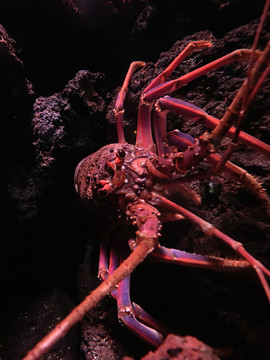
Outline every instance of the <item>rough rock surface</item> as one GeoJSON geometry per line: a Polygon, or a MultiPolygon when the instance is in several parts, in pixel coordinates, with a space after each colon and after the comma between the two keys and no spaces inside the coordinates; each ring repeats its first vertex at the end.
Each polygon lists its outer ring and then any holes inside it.
{"type": "Polygon", "coordinates": [[[37,166],[49,168],[51,163],[54,162],[59,152],[66,150],[66,152],[70,151],[76,147],[82,151],[86,151],[87,148],[96,146],[90,143],[89,134],[95,133],[97,140],[100,135],[97,131],[98,126],[102,127],[105,108],[105,78],[104,74],[98,73],[93,74],[88,71],[79,71],[73,79],[69,81],[62,92],[53,95],[49,97],[40,97],[36,99],[33,107],[34,111],[33,125],[33,134],[35,140],[33,144],[35,148],[37,157],[40,162],[37,166]]]}
{"type": "Polygon", "coordinates": [[[197,339],[191,336],[187,336],[183,338],[178,336],[172,335],[168,335],[161,347],[154,352],[151,352],[142,358],[142,360],[168,360],[172,359],[177,360],[183,360],[187,359],[192,360],[217,360],[219,359],[214,353],[212,349],[197,339]]]}

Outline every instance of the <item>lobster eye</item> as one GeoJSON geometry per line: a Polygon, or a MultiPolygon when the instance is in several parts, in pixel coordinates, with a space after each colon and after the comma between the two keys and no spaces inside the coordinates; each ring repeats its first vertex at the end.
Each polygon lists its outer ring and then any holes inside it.
{"type": "Polygon", "coordinates": [[[125,158],[126,152],[122,149],[118,149],[117,154],[118,157],[123,160],[125,158]]]}
{"type": "Polygon", "coordinates": [[[106,189],[102,188],[98,190],[97,193],[98,197],[101,198],[105,198],[108,194],[108,190],[106,189]]]}

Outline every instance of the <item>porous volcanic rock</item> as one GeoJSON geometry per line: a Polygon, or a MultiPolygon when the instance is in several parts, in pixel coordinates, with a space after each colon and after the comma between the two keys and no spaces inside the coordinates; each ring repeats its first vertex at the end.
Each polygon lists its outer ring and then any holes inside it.
{"type": "Polygon", "coordinates": [[[187,336],[183,338],[178,336],[172,335],[168,335],[163,344],[157,350],[146,355],[140,360],[162,360],[166,359],[183,360],[187,359],[192,360],[218,360],[218,357],[210,347],[201,342],[197,339],[191,336],[187,336]]]}

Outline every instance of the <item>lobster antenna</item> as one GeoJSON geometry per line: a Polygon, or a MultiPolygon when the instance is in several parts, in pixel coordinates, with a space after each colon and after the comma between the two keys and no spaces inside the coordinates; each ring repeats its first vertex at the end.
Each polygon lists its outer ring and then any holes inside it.
{"type": "Polygon", "coordinates": [[[260,18],[260,21],[258,26],[256,32],[252,47],[252,53],[250,58],[248,70],[248,74],[247,78],[249,83],[251,79],[251,71],[254,65],[254,55],[258,45],[259,38],[261,34],[265,20],[266,19],[270,4],[270,0],[266,0],[262,14],[260,18]]]}
{"type": "Polygon", "coordinates": [[[270,4],[270,0],[266,0],[263,11],[260,18],[259,24],[258,24],[254,40],[252,46],[247,75],[247,83],[246,88],[244,94],[242,105],[242,109],[239,113],[238,121],[237,121],[235,134],[233,140],[234,143],[237,143],[239,134],[241,130],[244,121],[246,117],[247,112],[251,102],[252,102],[261,85],[269,71],[269,66],[266,70],[257,81],[254,85],[254,79],[252,76],[252,71],[254,67],[255,63],[255,52],[258,46],[259,39],[266,19],[270,4]]]}

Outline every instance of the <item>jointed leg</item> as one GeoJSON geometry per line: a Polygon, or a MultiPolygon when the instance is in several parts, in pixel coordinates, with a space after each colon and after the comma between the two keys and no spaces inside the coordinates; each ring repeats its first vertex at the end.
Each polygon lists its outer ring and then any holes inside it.
{"type": "Polygon", "coordinates": [[[164,143],[167,133],[167,111],[161,111],[161,110],[158,103],[156,103],[153,112],[153,126],[155,137],[157,148],[157,153],[160,157],[161,156],[167,153],[167,148],[164,143]]]}
{"type": "Polygon", "coordinates": [[[145,102],[140,99],[139,107],[138,112],[138,118],[137,129],[136,142],[135,144],[137,147],[146,149],[154,153],[156,152],[155,147],[155,145],[152,137],[151,122],[151,112],[153,103],[145,102]]]}
{"type": "Polygon", "coordinates": [[[119,143],[125,143],[124,131],[123,127],[124,109],[124,102],[129,84],[132,76],[137,70],[138,68],[142,67],[146,64],[145,63],[140,61],[136,61],[131,63],[123,84],[116,101],[114,110],[116,126],[117,130],[118,138],[119,143]]]}
{"type": "Polygon", "coordinates": [[[97,305],[104,297],[108,295],[114,290],[116,285],[120,283],[127,276],[153,251],[156,245],[155,241],[150,238],[143,238],[134,251],[123,262],[114,272],[114,273],[103,282],[94,290],[77,306],[73,309],[71,313],[64,318],[52,331],[41,340],[36,345],[22,360],[37,360],[49,350],[59,340],[78,322],[84,317],[86,313],[97,305]]]}
{"type": "MultiPolygon", "coordinates": [[[[166,97],[159,99],[155,107],[153,117],[158,150],[159,155],[166,154],[167,150],[164,144],[165,137],[169,145],[177,146],[178,151],[182,152],[180,159],[176,153],[176,165],[179,164],[179,170],[184,172],[187,168],[185,164],[190,167],[202,160],[196,156],[196,148],[201,148],[195,142],[194,138],[187,134],[181,133],[178,129],[166,134],[166,119],[168,111],[173,111],[190,119],[201,122],[206,126],[213,128],[219,121],[209,115],[203,110],[187,102],[166,96],[166,97]]],[[[261,185],[253,176],[249,174],[243,169],[235,165],[217,154],[206,152],[205,159],[213,167],[209,170],[192,175],[193,179],[188,176],[180,179],[179,183],[200,179],[216,175],[222,172],[236,180],[241,182],[245,187],[261,199],[264,204],[269,208],[269,199],[261,185]]],[[[270,146],[241,131],[239,135],[239,140],[243,143],[251,146],[270,157],[270,146]]],[[[231,128],[229,133],[233,138],[235,128],[231,128]]],[[[207,146],[207,142],[203,142],[201,146],[207,146]]],[[[200,144],[200,140],[196,141],[200,144]]]]}
{"type": "Polygon", "coordinates": [[[99,259],[98,270],[98,278],[103,281],[108,278],[109,273],[109,269],[108,256],[107,256],[109,247],[109,243],[108,236],[107,237],[104,233],[101,238],[100,245],[99,259]]]}
{"type": "Polygon", "coordinates": [[[195,267],[217,270],[231,270],[241,268],[247,268],[251,267],[250,262],[243,260],[232,260],[219,257],[211,256],[207,256],[190,253],[181,250],[168,248],[161,246],[154,250],[150,256],[150,258],[153,258],[163,262],[173,263],[179,265],[195,267]]]}
{"type": "Polygon", "coordinates": [[[194,41],[189,43],[184,49],[170,64],[164,71],[160,74],[147,86],[143,92],[144,94],[146,93],[155,87],[167,81],[172,72],[176,69],[183,60],[192,53],[197,50],[205,48],[212,47],[212,45],[210,42],[201,40],[203,41],[194,41]]]}
{"type": "MultiPolygon", "coordinates": [[[[118,284],[117,288],[113,289],[111,295],[117,300],[118,306],[118,315],[120,320],[132,331],[149,343],[155,346],[159,346],[163,340],[163,335],[167,335],[169,332],[165,326],[161,324],[154,318],[146,312],[138,305],[135,303],[130,301],[130,276],[127,276],[123,281],[118,284]]],[[[107,255],[108,254],[109,242],[107,238],[103,236],[100,248],[99,269],[99,277],[104,281],[120,266],[119,248],[117,244],[111,243],[110,256],[109,262],[107,255]]]]}
{"type": "MultiPolygon", "coordinates": [[[[244,61],[249,59],[251,51],[247,50],[237,50],[204,66],[197,69],[187,74],[180,77],[180,78],[162,83],[167,76],[175,67],[170,68],[168,73],[165,72],[165,76],[161,75],[157,82],[159,85],[153,87],[153,82],[155,85],[155,79],[143,93],[140,100],[138,117],[138,121],[136,142],[136,146],[145,148],[154,151],[154,146],[151,129],[151,110],[154,100],[178,89],[193,80],[205,74],[210,71],[235,61],[244,61]]],[[[256,51],[255,56],[259,58],[260,53],[256,51]]],[[[178,64],[177,61],[174,65],[178,64]]]]}
{"type": "Polygon", "coordinates": [[[137,135],[136,140],[136,146],[145,148],[155,153],[155,147],[152,136],[151,125],[151,111],[153,103],[152,101],[145,101],[144,96],[145,93],[150,91],[154,87],[158,86],[166,81],[175,68],[182,62],[184,58],[191,54],[193,52],[198,49],[212,46],[210,42],[204,41],[195,41],[187,45],[187,46],[174,60],[168,67],[151,82],[144,91],[140,100],[138,115],[137,135]]]}
{"type": "MultiPolygon", "coordinates": [[[[217,127],[213,130],[209,136],[209,141],[212,141],[221,137],[225,135],[229,129],[233,124],[238,122],[241,117],[247,112],[247,109],[263,81],[266,75],[269,71],[270,57],[270,40],[266,46],[260,57],[259,57],[250,73],[249,81],[245,81],[242,86],[239,90],[234,99],[219,123],[217,127]]],[[[253,50],[251,55],[255,57],[254,52],[253,50]]]]}
{"type": "MultiPolygon", "coordinates": [[[[154,100],[178,89],[193,80],[209,72],[234,61],[247,61],[250,57],[252,53],[254,59],[258,60],[252,72],[254,74],[252,78],[256,78],[259,82],[263,72],[268,63],[268,55],[267,46],[263,54],[257,51],[256,52],[244,49],[235,51],[193,71],[177,79],[161,83],[155,87],[150,86],[150,90],[144,92],[140,101],[139,110],[137,136],[135,145],[144,147],[150,150],[154,148],[151,131],[151,124],[150,113],[154,100]]],[[[225,135],[232,125],[238,119],[243,96],[244,96],[242,90],[229,108],[225,116],[212,133],[208,137],[209,141],[213,141],[213,139],[225,135]]]]}
{"type": "MultiPolygon", "coordinates": [[[[214,61],[199,68],[176,79],[166,82],[155,87],[144,93],[144,101],[151,102],[158,98],[162,97],[176,90],[190,82],[207,73],[223,66],[231,63],[235,61],[248,61],[251,55],[252,51],[245,49],[240,49],[232,52],[214,61]]],[[[256,60],[261,56],[261,52],[257,51],[254,53],[254,57],[256,60]]]]}
{"type": "MultiPolygon", "coordinates": [[[[177,113],[190,119],[197,122],[201,123],[208,128],[213,129],[219,124],[220,120],[219,120],[212,116],[208,115],[205,111],[194,105],[185,101],[167,96],[157,101],[157,105],[154,112],[154,128],[159,127],[160,117],[166,117],[167,111],[171,111],[177,113]]],[[[239,142],[251,147],[257,150],[265,155],[265,156],[270,157],[270,145],[267,144],[261,141],[242,131],[239,134],[239,142]]],[[[226,134],[226,136],[233,138],[235,134],[235,128],[232,126],[226,134]]],[[[164,138],[166,129],[165,125],[162,125],[163,130],[162,135],[164,138]]],[[[167,120],[162,120],[162,124],[166,121],[167,120]]]]}
{"type": "MultiPolygon", "coordinates": [[[[223,173],[232,178],[236,181],[239,181],[246,189],[250,191],[260,199],[267,209],[270,207],[269,198],[259,182],[251,175],[245,170],[229,161],[226,161],[221,168],[220,165],[223,161],[222,157],[215,153],[210,153],[204,159],[212,166],[210,169],[196,173],[191,175],[184,176],[174,182],[181,184],[196,180],[207,178],[223,173]]],[[[184,134],[176,130],[167,135],[167,138],[170,145],[174,145],[179,149],[187,149],[180,153],[182,157],[178,166],[183,166],[184,161],[186,154],[190,157],[190,153],[196,151],[191,149],[194,147],[195,139],[193,141],[189,141],[185,134],[184,134]]],[[[167,186],[171,186],[164,184],[164,191],[167,186]]],[[[178,154],[174,154],[176,155],[176,165],[177,161],[178,154]]],[[[196,160],[192,158],[194,161],[196,160]]]]}
{"type": "MultiPolygon", "coordinates": [[[[118,316],[121,321],[132,331],[138,336],[142,338],[145,341],[157,347],[162,343],[164,339],[160,332],[155,329],[145,325],[138,321],[135,316],[134,309],[138,312],[140,308],[135,306],[131,303],[130,296],[130,276],[127,276],[118,286],[117,302],[118,308],[118,316]]],[[[143,311],[143,315],[147,317],[145,320],[150,321],[151,317],[143,311]]],[[[154,321],[154,325],[156,325],[155,320],[154,321]]]]}
{"type": "Polygon", "coordinates": [[[160,195],[156,193],[151,193],[148,200],[154,205],[157,205],[173,211],[177,212],[186,218],[193,222],[197,224],[204,233],[209,236],[214,236],[218,239],[227,244],[234,249],[236,253],[242,256],[245,260],[249,262],[256,272],[257,273],[269,302],[270,302],[270,288],[266,280],[266,276],[270,277],[270,271],[266,268],[257,260],[245,250],[242,243],[236,241],[223,233],[217,229],[212,225],[189,211],[171,201],[160,195]]]}
{"type": "MultiPolygon", "coordinates": [[[[163,336],[170,332],[170,330],[166,328],[137,305],[130,300],[130,276],[128,276],[119,284],[117,293],[118,315],[119,319],[132,331],[140,337],[152,345],[157,346],[163,341],[163,336]]],[[[243,260],[232,260],[215,257],[198,255],[175,249],[171,249],[161,246],[153,251],[150,255],[150,258],[155,259],[159,261],[172,263],[180,265],[204,268],[218,270],[234,270],[240,268],[247,268],[251,267],[250,262],[243,260]]]]}
{"type": "MultiPolygon", "coordinates": [[[[235,165],[231,162],[227,161],[224,165],[221,171],[235,180],[240,182],[245,188],[255,195],[261,200],[265,207],[267,211],[269,211],[270,205],[269,197],[265,191],[262,186],[256,179],[256,178],[240,167],[235,165]]],[[[219,163],[223,160],[220,155],[216,154],[210,154],[208,158],[207,157],[207,162],[213,166],[214,174],[220,172],[218,168],[219,163]]]]}

